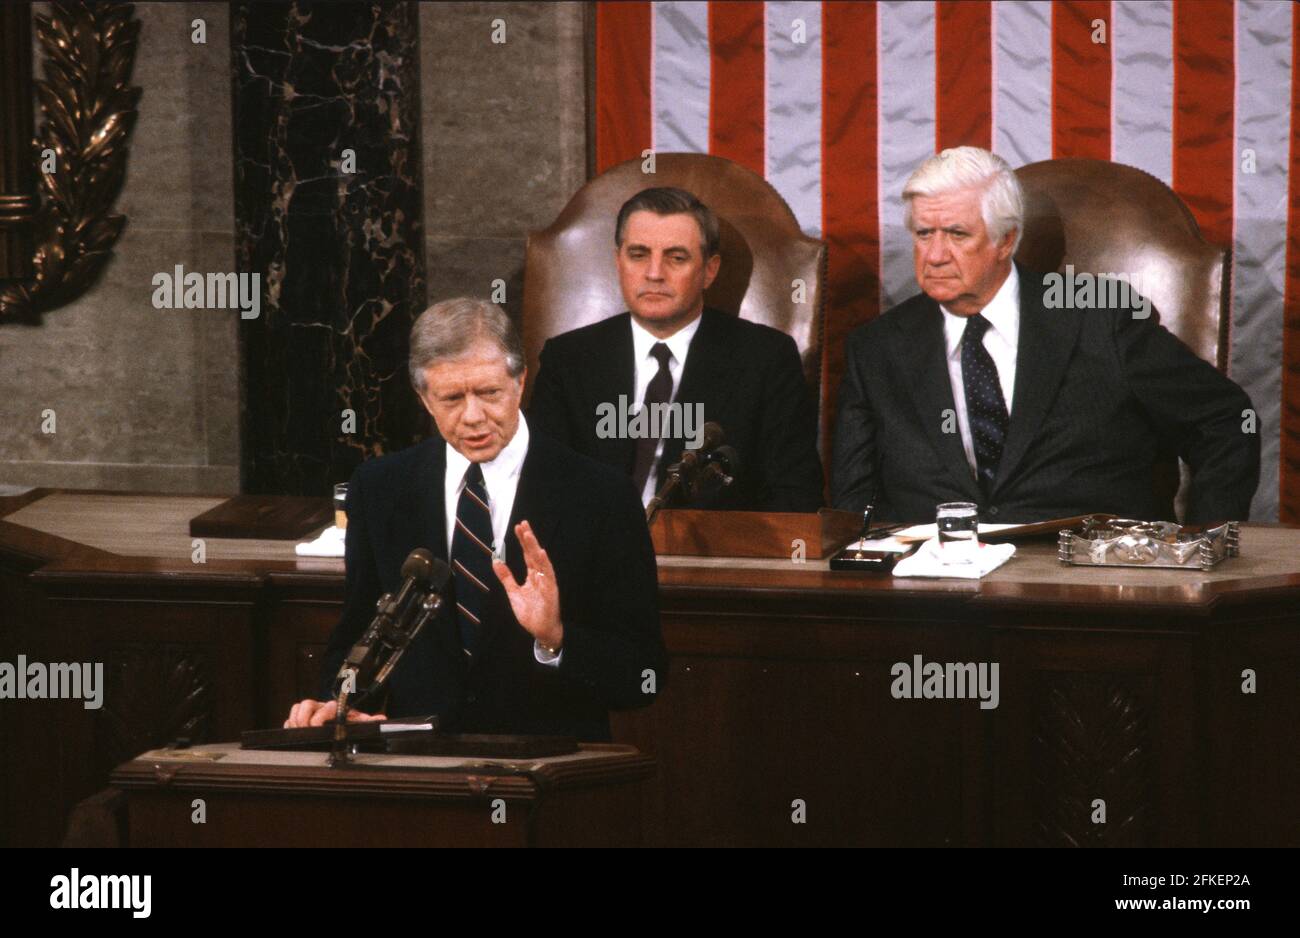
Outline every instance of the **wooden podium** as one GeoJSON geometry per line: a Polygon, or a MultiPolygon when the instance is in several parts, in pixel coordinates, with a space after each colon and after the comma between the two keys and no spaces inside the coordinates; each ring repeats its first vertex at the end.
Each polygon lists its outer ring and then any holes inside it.
{"type": "Polygon", "coordinates": [[[118,767],[111,775],[112,786],[125,793],[128,846],[267,846],[317,847],[338,846],[639,846],[642,842],[642,783],[654,773],[655,761],[629,745],[583,744],[576,754],[528,760],[372,754],[358,754],[355,766],[328,768],[325,753],[240,750],[235,743],[182,749],[149,751],[118,767]],[[202,800],[202,823],[195,819],[202,800]]]}

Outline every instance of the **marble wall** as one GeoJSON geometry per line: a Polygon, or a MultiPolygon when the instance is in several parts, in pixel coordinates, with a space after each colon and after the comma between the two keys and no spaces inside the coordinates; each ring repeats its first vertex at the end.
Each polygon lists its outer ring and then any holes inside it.
{"type": "Polygon", "coordinates": [[[420,9],[424,138],[426,250],[430,303],[458,295],[491,296],[494,279],[506,282],[505,310],[517,317],[521,306],[524,251],[527,233],[548,226],[586,179],[586,108],[583,3],[424,3],[420,9]],[[493,32],[504,27],[504,43],[493,43],[493,32]]]}
{"type": "MultiPolygon", "coordinates": [[[[135,3],[143,34],[133,80],[144,89],[120,210],[129,220],[107,272],[89,293],[32,328],[0,327],[0,484],[164,491],[321,491],[365,454],[403,445],[427,426],[407,388],[405,319],[438,299],[463,294],[491,295],[494,280],[506,282],[505,308],[518,315],[526,234],[549,224],[585,179],[584,13],[581,3],[427,3],[412,7],[406,35],[419,46],[390,47],[368,30],[347,40],[305,34],[315,54],[298,58],[299,75],[272,94],[273,72],[288,65],[269,52],[242,77],[231,41],[232,4],[135,3]],[[152,277],[180,265],[188,272],[259,271],[267,275],[261,320],[241,320],[236,310],[154,309],[152,277]],[[336,161],[346,139],[355,140],[359,161],[370,161],[370,177],[341,186],[336,161]],[[246,153],[240,226],[237,231],[234,149],[246,153]],[[364,63],[372,52],[380,92],[347,96],[366,87],[364,63]],[[339,433],[344,402],[357,411],[357,434],[339,433]],[[204,19],[206,44],[192,43],[192,21],[204,19]],[[45,409],[56,412],[56,433],[40,432],[45,409]],[[267,326],[291,331],[268,348],[267,326]],[[320,66],[328,53],[344,60],[342,71],[320,66]],[[356,40],[370,43],[370,53],[349,53],[356,40]],[[373,170],[382,157],[390,172],[373,170]]],[[[408,6],[391,2],[329,4],[333,25],[408,6]]],[[[276,2],[263,15],[283,15],[290,5],[276,2]]]]}
{"type": "MultiPolygon", "coordinates": [[[[153,308],[153,274],[174,269],[230,271],[233,263],[233,203],[230,161],[231,136],[228,13],[225,3],[135,3],[141,34],[133,80],[143,88],[123,192],[115,208],[129,219],[105,273],[87,295],[47,314],[39,327],[0,327],[0,484],[164,491],[235,492],[240,484],[238,318],[225,311],[153,308]],[[204,19],[206,43],[193,43],[193,20],[204,19]],[[46,410],[54,412],[54,433],[41,432],[46,410]]],[[[41,77],[40,50],[36,50],[36,78],[41,77]]]]}
{"type": "Polygon", "coordinates": [[[242,331],[245,371],[245,491],[324,496],[365,458],[410,446],[421,426],[419,405],[406,377],[406,338],[425,301],[420,142],[419,12],[416,3],[237,3],[231,8],[235,79],[235,180],[238,268],[262,277],[262,318],[242,331]]]}

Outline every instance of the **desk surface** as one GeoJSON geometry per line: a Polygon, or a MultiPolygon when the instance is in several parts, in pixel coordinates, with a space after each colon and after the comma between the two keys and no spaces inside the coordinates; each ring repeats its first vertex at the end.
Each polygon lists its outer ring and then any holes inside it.
{"type": "MultiPolygon", "coordinates": [[[[824,560],[659,557],[659,581],[666,592],[720,599],[758,593],[774,598],[808,593],[920,595],[943,601],[1020,604],[1089,603],[1202,608],[1266,593],[1269,599],[1300,598],[1300,529],[1271,525],[1243,525],[1240,557],[1227,559],[1211,572],[1078,567],[1059,564],[1054,540],[1023,543],[1012,560],[982,580],[896,578],[882,575],[831,572],[824,560]]],[[[37,491],[0,500],[0,549],[7,547],[52,560],[42,572],[46,577],[155,575],[170,578],[221,580],[225,578],[342,581],[342,559],[296,557],[291,541],[207,538],[205,564],[191,562],[193,543],[188,531],[188,520],[222,502],[220,497],[37,491]]]]}

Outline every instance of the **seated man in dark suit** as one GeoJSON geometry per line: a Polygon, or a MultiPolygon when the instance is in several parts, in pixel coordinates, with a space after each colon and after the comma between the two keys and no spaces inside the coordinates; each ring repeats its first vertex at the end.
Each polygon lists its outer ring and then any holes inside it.
{"type": "Polygon", "coordinates": [[[522,344],[501,308],[482,300],[456,299],[434,305],[417,320],[410,339],[410,370],[415,388],[441,434],[404,451],[363,463],[353,475],[347,495],[346,596],[343,614],[324,655],[320,699],[296,703],[285,726],[322,725],[334,717],[332,684],[346,654],[371,621],[379,595],[400,589],[402,563],[412,549],[424,547],[452,568],[443,613],[419,634],[389,678],[386,713],[395,716],[438,714],[445,729],[469,733],[560,734],[591,740],[609,739],[608,709],[649,705],[668,675],[658,616],[656,563],[641,504],[631,484],[621,475],[531,430],[519,410],[525,374],[522,344]]]}
{"type": "Polygon", "coordinates": [[[850,335],[839,402],[833,464],[833,503],[838,508],[858,510],[873,502],[881,519],[932,522],[938,502],[975,501],[985,522],[1029,522],[1101,511],[1146,520],[1164,519],[1170,507],[1158,504],[1152,481],[1157,461],[1175,452],[1189,464],[1193,475],[1186,522],[1246,519],[1259,476],[1260,449],[1257,434],[1245,431],[1251,402],[1241,388],[1200,359],[1159,324],[1148,301],[1134,295],[1119,303],[1095,302],[1091,308],[1062,308],[1052,295],[1052,277],[1019,268],[1012,261],[1022,229],[1023,199],[1016,176],[1002,159],[984,150],[962,146],[928,158],[904,187],[907,226],[913,234],[915,274],[923,293],[893,308],[850,335]]]}
{"type": "Polygon", "coordinates": [[[630,311],[547,340],[528,411],[536,426],[575,449],[631,476],[646,505],[664,482],[666,469],[681,459],[685,446],[700,444],[673,426],[665,437],[612,433],[615,421],[604,419],[623,402],[631,409],[669,404],[691,408],[696,432],[707,421],[719,424],[741,458],[735,484],[693,503],[693,507],[808,512],[822,506],[823,475],[816,447],[817,424],[814,404],[793,339],[780,331],[704,307],[704,294],[720,268],[718,219],[689,192],[674,188],[642,190],[620,208],[616,229],[616,259],[622,293],[630,311]]]}

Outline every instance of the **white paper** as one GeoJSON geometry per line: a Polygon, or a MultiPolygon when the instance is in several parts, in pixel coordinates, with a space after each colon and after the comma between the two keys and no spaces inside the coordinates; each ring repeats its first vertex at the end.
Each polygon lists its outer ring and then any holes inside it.
{"type": "Polygon", "coordinates": [[[926,542],[914,553],[898,562],[893,569],[894,577],[917,577],[979,579],[1001,566],[1016,553],[1015,544],[981,544],[974,555],[975,559],[968,563],[946,563],[942,560],[941,547],[936,537],[926,542]]]}
{"type": "Polygon", "coordinates": [[[320,557],[345,557],[345,531],[337,526],[328,527],[313,541],[295,544],[295,552],[297,556],[320,557]]]}

